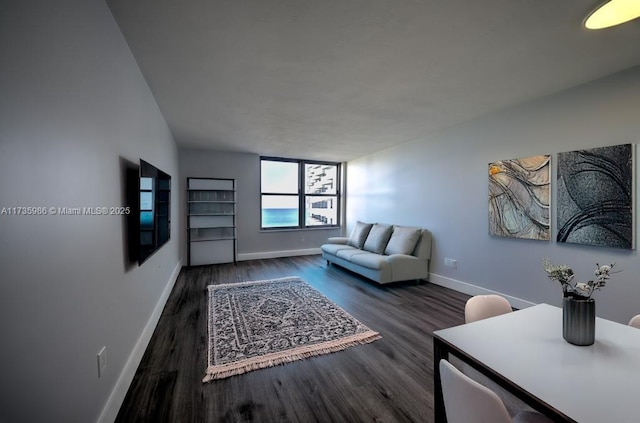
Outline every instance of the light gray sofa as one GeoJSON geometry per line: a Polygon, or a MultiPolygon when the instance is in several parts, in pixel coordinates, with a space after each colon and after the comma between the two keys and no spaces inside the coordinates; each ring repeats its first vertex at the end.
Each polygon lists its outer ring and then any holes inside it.
{"type": "Polygon", "coordinates": [[[429,274],[429,263],[431,255],[431,234],[427,229],[394,225],[376,224],[357,222],[356,226],[349,237],[333,237],[328,239],[327,243],[321,246],[322,254],[329,264],[333,263],[357,273],[381,284],[401,281],[426,279],[429,274]]]}

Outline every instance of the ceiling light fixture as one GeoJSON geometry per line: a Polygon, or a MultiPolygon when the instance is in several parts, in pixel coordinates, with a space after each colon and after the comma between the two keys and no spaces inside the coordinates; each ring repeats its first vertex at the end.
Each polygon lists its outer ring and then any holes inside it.
{"type": "Polygon", "coordinates": [[[602,29],[621,24],[640,17],[640,0],[610,0],[599,7],[588,16],[584,23],[585,28],[593,30],[602,29]]]}

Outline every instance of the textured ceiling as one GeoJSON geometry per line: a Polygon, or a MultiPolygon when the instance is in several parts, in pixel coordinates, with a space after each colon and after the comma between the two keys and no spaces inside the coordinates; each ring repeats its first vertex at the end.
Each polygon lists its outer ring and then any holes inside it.
{"type": "Polygon", "coordinates": [[[581,29],[582,20],[597,3],[590,0],[314,0],[107,0],[110,7],[176,139],[180,146],[288,157],[346,161],[408,141],[426,138],[427,134],[499,110],[566,89],[640,64],[640,22],[636,20],[616,28],[594,32],[581,29]]]}

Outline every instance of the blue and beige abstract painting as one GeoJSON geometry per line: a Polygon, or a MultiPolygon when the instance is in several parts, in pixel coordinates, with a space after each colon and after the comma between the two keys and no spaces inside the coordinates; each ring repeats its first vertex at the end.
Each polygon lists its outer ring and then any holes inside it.
{"type": "Polygon", "coordinates": [[[558,227],[557,242],[581,244],[629,249],[635,248],[634,229],[634,149],[632,144],[612,146],[568,152],[558,154],[557,189],[557,223],[558,227]]]}
{"type": "Polygon", "coordinates": [[[550,155],[540,155],[523,158],[497,161],[489,164],[489,234],[496,236],[541,240],[550,240],[550,234],[550,155]]]}

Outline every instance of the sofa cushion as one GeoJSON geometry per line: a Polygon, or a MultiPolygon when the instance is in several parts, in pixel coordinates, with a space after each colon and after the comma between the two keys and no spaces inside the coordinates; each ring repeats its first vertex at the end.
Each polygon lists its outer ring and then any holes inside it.
{"type": "Polygon", "coordinates": [[[321,246],[321,250],[326,253],[334,255],[337,255],[337,252],[341,250],[347,250],[352,249],[350,250],[361,251],[354,247],[342,244],[325,244],[321,246]]]}
{"type": "Polygon", "coordinates": [[[356,248],[362,249],[364,245],[366,239],[373,225],[373,224],[361,222],[362,221],[357,221],[356,225],[351,234],[349,238],[348,244],[356,248]]]}
{"type": "Polygon", "coordinates": [[[350,248],[348,249],[342,249],[337,251],[335,255],[340,258],[344,259],[345,260],[352,261],[353,257],[360,254],[371,254],[359,249],[354,248],[350,248]]]}
{"type": "Polygon", "coordinates": [[[404,254],[408,255],[412,254],[421,235],[421,230],[418,228],[395,226],[385,249],[384,254],[388,255],[395,254],[404,254]]]}
{"type": "Polygon", "coordinates": [[[363,247],[364,250],[369,251],[376,254],[383,254],[386,246],[389,240],[393,228],[390,225],[374,224],[371,229],[367,237],[363,247]]]}
{"type": "Polygon", "coordinates": [[[390,266],[386,256],[381,255],[373,253],[363,252],[363,253],[352,256],[350,260],[352,263],[371,269],[380,270],[386,268],[390,266]]]}

